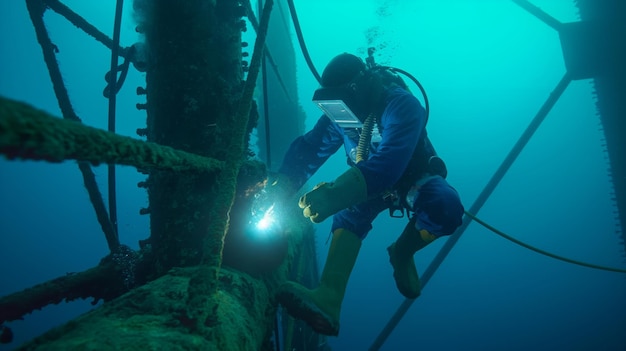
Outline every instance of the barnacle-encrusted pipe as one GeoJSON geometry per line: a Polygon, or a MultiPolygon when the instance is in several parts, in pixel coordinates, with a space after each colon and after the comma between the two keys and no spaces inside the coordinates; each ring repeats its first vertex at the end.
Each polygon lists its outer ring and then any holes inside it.
{"type": "Polygon", "coordinates": [[[111,163],[134,166],[139,168],[178,171],[215,172],[222,168],[224,162],[177,150],[172,148],[119,135],[84,125],[74,121],[56,118],[47,113],[20,102],[0,97],[0,153],[11,159],[45,160],[52,162],[59,162],[70,159],[91,162],[92,164],[111,163]]]}
{"type": "Polygon", "coordinates": [[[243,92],[235,115],[229,124],[228,137],[227,153],[225,157],[226,162],[217,182],[220,186],[214,200],[217,205],[213,207],[211,217],[216,220],[209,226],[205,242],[203,263],[196,271],[189,284],[188,317],[197,322],[197,326],[200,330],[212,324],[210,319],[218,307],[208,298],[216,294],[216,283],[221,265],[224,242],[224,237],[228,229],[229,212],[234,200],[238,173],[243,161],[245,134],[257,78],[259,71],[273,0],[266,0],[260,22],[260,30],[258,31],[250,67],[243,92]]]}
{"type": "Polygon", "coordinates": [[[127,291],[123,284],[123,278],[118,273],[118,269],[112,261],[108,260],[97,266],[78,273],[67,274],[20,291],[0,297],[0,323],[22,319],[25,315],[41,309],[51,304],[58,304],[64,301],[68,302],[78,299],[94,298],[94,302],[103,299],[107,301],[120,295],[127,291]]]}

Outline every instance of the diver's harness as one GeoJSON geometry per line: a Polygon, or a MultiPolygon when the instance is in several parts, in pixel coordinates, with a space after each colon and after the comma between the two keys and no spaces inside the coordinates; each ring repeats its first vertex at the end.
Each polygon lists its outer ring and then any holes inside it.
{"type": "Polygon", "coordinates": [[[419,188],[431,180],[437,178],[445,178],[447,174],[446,166],[442,159],[435,155],[432,155],[427,162],[427,171],[421,177],[409,184],[409,186],[401,179],[397,184],[396,189],[385,191],[382,196],[384,201],[389,204],[389,213],[391,217],[398,218],[403,218],[405,209],[409,212],[413,212],[413,205],[419,194],[419,188]]]}
{"type": "MultiPolygon", "coordinates": [[[[395,184],[393,188],[385,191],[380,195],[388,207],[390,216],[396,218],[403,218],[407,209],[407,214],[413,210],[413,204],[419,193],[419,188],[429,181],[435,178],[440,177],[445,179],[447,175],[447,168],[443,160],[435,155],[428,155],[426,134],[425,130],[413,153],[406,170],[395,184]]],[[[348,159],[350,163],[356,164],[367,159],[371,142],[373,129],[376,119],[375,114],[369,114],[363,124],[357,147],[355,160],[348,159]]]]}
{"type": "MultiPolygon", "coordinates": [[[[381,196],[388,206],[390,216],[396,218],[403,218],[406,209],[408,213],[413,210],[412,206],[418,194],[419,188],[427,182],[437,177],[447,178],[447,169],[443,160],[436,155],[426,136],[425,128],[414,151],[410,161],[401,177],[394,185],[393,189],[384,191],[381,196]],[[432,154],[427,153],[430,147],[432,154]]],[[[417,79],[407,72],[393,67],[381,66],[375,63],[373,55],[374,49],[369,47],[366,62],[369,71],[378,73],[385,74],[387,79],[407,90],[408,86],[404,82],[395,72],[402,73],[411,79],[418,87],[422,93],[425,101],[426,119],[428,119],[429,111],[428,99],[424,89],[417,79]]],[[[369,152],[374,126],[380,122],[380,117],[375,113],[370,113],[362,124],[354,164],[366,160],[369,152]]]]}

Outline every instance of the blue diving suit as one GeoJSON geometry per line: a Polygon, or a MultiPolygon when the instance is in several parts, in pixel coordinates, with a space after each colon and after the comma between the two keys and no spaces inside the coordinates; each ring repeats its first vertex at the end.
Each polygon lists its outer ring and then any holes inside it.
{"type": "Polygon", "coordinates": [[[426,129],[427,117],[424,109],[416,98],[409,92],[399,86],[393,86],[384,92],[385,108],[377,120],[376,127],[370,142],[369,151],[366,160],[356,163],[356,152],[360,134],[360,128],[343,128],[323,114],[311,131],[293,141],[287,152],[279,172],[289,177],[297,189],[301,188],[308,179],[321,167],[323,163],[343,145],[350,165],[359,168],[365,180],[367,189],[367,197],[366,201],[340,211],[333,216],[332,230],[343,228],[356,234],[359,238],[364,239],[372,227],[372,222],[380,212],[394,205],[393,198],[409,211],[417,229],[427,231],[435,237],[450,235],[460,225],[464,210],[457,191],[444,180],[445,175],[434,174],[429,168],[430,157],[435,155],[434,149],[427,136],[426,129]]]}

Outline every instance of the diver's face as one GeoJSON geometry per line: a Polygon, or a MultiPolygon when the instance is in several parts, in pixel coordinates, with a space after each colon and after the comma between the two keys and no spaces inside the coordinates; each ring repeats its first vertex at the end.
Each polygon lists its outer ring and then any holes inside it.
{"type": "Polygon", "coordinates": [[[360,121],[363,122],[369,113],[368,109],[367,96],[366,91],[362,89],[357,83],[351,83],[346,86],[343,101],[360,121]]]}
{"type": "Polygon", "coordinates": [[[353,97],[351,104],[348,105],[358,118],[362,121],[364,121],[368,114],[372,112],[372,108],[375,103],[373,94],[374,90],[371,83],[370,79],[363,77],[363,78],[354,83],[351,83],[350,90],[353,97]]]}

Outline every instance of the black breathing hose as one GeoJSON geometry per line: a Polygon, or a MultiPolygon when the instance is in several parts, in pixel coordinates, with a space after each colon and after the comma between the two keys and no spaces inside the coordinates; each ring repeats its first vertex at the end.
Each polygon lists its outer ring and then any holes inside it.
{"type": "Polygon", "coordinates": [[[426,113],[426,120],[428,120],[430,108],[429,107],[429,101],[425,90],[421,83],[412,75],[406,71],[403,70],[398,68],[392,67],[383,66],[382,68],[390,69],[392,72],[396,72],[400,73],[404,75],[410,79],[416,84],[420,91],[424,99],[424,106],[426,113]]]}
{"type": "Polygon", "coordinates": [[[290,12],[299,44],[303,53],[305,60],[311,72],[321,86],[321,77],[313,64],[305,44],[301,29],[293,1],[294,0],[288,0],[288,4],[290,12]]]}
{"type": "MultiPolygon", "coordinates": [[[[294,27],[299,44],[306,62],[311,72],[321,86],[321,78],[312,61],[305,43],[299,22],[293,0],[287,0],[294,27]]],[[[430,109],[427,95],[425,90],[421,83],[412,75],[406,71],[395,67],[379,66],[380,68],[389,69],[393,72],[397,72],[406,76],[414,82],[418,87],[424,98],[424,106],[426,113],[426,118],[428,118],[430,109]]]]}

